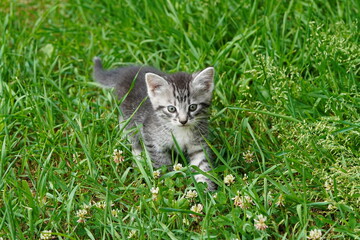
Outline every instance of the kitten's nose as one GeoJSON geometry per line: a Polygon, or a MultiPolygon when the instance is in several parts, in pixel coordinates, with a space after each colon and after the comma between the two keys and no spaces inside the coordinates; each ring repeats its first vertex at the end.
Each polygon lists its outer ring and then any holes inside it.
{"type": "Polygon", "coordinates": [[[179,120],[179,122],[183,125],[185,125],[186,124],[188,120],[186,119],[182,120],[179,120]]]}

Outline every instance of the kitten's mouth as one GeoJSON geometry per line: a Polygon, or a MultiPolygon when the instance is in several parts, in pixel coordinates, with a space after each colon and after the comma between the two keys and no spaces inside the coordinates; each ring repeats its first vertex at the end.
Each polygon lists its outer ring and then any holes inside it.
{"type": "Polygon", "coordinates": [[[187,124],[189,123],[185,124],[177,124],[178,127],[185,128],[191,127],[191,124],[187,124]]]}
{"type": "Polygon", "coordinates": [[[182,128],[186,128],[192,126],[190,124],[186,123],[187,124],[177,123],[176,126],[182,128]]]}

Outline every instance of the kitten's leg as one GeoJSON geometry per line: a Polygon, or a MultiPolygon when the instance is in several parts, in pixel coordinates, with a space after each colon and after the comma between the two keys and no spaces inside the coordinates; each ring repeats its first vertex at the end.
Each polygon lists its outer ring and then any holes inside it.
{"type": "Polygon", "coordinates": [[[159,168],[164,165],[169,166],[172,164],[171,159],[169,152],[164,150],[165,149],[158,148],[155,146],[151,144],[145,144],[146,147],[149,154],[151,158],[152,162],[154,168],[159,168]]]}
{"type": "Polygon", "coordinates": [[[137,136],[133,136],[130,138],[132,146],[132,154],[135,161],[132,163],[133,167],[137,167],[137,162],[142,159],[141,158],[142,149],[138,136],[136,135],[137,136]]]}
{"type": "MultiPolygon", "coordinates": [[[[190,161],[190,165],[196,166],[200,168],[202,171],[206,172],[211,170],[211,168],[206,158],[204,151],[207,151],[207,148],[204,149],[202,146],[197,145],[189,147],[188,150],[188,154],[190,161]]],[[[208,185],[208,190],[212,191],[216,190],[216,184],[210,180],[210,179],[205,176],[201,174],[197,174],[196,176],[195,174],[195,180],[198,182],[206,182],[208,185]]]]}
{"type": "Polygon", "coordinates": [[[133,156],[138,157],[141,155],[142,149],[141,145],[138,139],[136,138],[135,137],[132,141],[132,152],[133,156]]]}
{"type": "MultiPolygon", "coordinates": [[[[138,157],[140,156],[142,151],[142,147],[140,143],[140,140],[138,134],[136,134],[132,136],[130,135],[128,135],[130,142],[131,140],[132,150],[132,155],[136,157],[138,157]]],[[[119,116],[119,127],[122,131],[126,126],[126,122],[123,117],[121,113],[119,116]]]]}

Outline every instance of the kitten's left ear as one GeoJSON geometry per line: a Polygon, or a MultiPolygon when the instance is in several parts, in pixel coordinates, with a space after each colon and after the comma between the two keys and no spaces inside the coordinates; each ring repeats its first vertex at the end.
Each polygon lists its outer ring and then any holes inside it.
{"type": "Polygon", "coordinates": [[[214,76],[214,68],[212,67],[208,67],[195,75],[195,77],[192,81],[192,86],[196,89],[207,92],[212,92],[214,88],[214,80],[213,82],[214,76]]]}

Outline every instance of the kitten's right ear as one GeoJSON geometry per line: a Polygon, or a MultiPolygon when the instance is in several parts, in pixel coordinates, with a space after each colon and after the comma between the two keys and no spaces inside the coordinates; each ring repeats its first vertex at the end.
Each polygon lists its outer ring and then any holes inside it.
{"type": "Polygon", "coordinates": [[[152,73],[146,73],[145,76],[145,78],[147,86],[148,94],[150,98],[155,97],[155,96],[163,93],[165,89],[169,86],[168,82],[162,77],[156,74],[152,73]]]}

